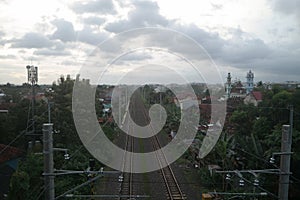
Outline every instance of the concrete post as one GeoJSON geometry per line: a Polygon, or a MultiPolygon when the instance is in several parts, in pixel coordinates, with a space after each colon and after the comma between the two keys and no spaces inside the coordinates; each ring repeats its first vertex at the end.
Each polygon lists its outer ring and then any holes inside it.
{"type": "Polygon", "coordinates": [[[290,125],[283,125],[282,128],[282,135],[281,152],[283,152],[282,156],[281,154],[280,165],[280,174],[281,172],[279,179],[279,193],[278,191],[279,200],[288,200],[289,185],[290,167],[291,149],[292,139],[292,135],[290,129],[291,128],[290,125]]]}
{"type": "Polygon", "coordinates": [[[45,199],[48,200],[54,200],[55,196],[54,177],[53,173],[54,173],[53,151],[53,135],[52,137],[53,124],[49,123],[47,124],[43,124],[43,144],[44,164],[44,174],[45,194],[45,199]]]}

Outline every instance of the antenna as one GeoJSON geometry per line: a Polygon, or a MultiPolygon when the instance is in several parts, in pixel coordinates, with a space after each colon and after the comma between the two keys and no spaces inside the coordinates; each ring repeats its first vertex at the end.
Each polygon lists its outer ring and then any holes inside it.
{"type": "Polygon", "coordinates": [[[29,82],[34,85],[35,84],[38,82],[38,67],[31,65],[32,66],[28,65],[25,67],[27,68],[28,82],[29,82]]]}

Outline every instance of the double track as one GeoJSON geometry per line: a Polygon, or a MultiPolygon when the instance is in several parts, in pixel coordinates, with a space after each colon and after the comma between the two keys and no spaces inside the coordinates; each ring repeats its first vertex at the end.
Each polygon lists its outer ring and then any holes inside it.
{"type": "MultiPolygon", "coordinates": [[[[157,152],[156,153],[156,156],[158,163],[160,166],[160,170],[166,190],[166,195],[167,199],[174,200],[183,200],[187,199],[185,195],[182,191],[180,187],[173,171],[170,165],[168,163],[167,166],[163,168],[168,161],[166,156],[162,150],[161,151],[162,147],[158,138],[157,133],[155,136],[151,138],[151,142],[153,147],[153,151],[157,152]]],[[[145,119],[147,118],[146,113],[144,106],[141,109],[145,119]]],[[[152,131],[154,131],[153,127],[151,127],[152,131]]]]}
{"type": "MultiPolygon", "coordinates": [[[[187,200],[186,195],[182,191],[173,171],[170,165],[166,164],[168,161],[166,156],[162,150],[159,150],[163,148],[160,143],[159,139],[156,135],[150,138],[149,137],[149,142],[153,149],[156,153],[156,158],[160,167],[160,172],[165,188],[166,199],[171,200],[187,200]]],[[[134,195],[133,194],[133,173],[122,173],[123,178],[123,182],[121,186],[120,196],[124,196],[124,195],[129,196],[125,199],[133,199],[134,195]]],[[[133,99],[135,106],[140,105],[139,108],[134,114],[137,118],[137,115],[143,115],[144,119],[147,119],[146,110],[142,102],[141,102],[135,98],[133,99]]],[[[127,151],[134,152],[134,138],[128,134],[126,135],[125,148],[127,151]]],[[[126,151],[124,154],[123,170],[126,166],[130,167],[130,171],[132,171],[132,166],[133,158],[128,156],[130,155],[126,151]],[[125,163],[129,161],[129,166],[125,163]]],[[[155,130],[151,127],[152,131],[155,130]]],[[[124,198],[120,197],[120,200],[124,198]]],[[[131,131],[133,130],[127,129],[131,131]]]]}

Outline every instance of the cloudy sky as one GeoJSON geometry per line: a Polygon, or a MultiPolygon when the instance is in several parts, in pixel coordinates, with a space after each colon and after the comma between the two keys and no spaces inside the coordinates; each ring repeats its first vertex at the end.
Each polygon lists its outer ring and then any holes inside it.
{"type": "MultiPolygon", "coordinates": [[[[120,52],[119,46],[115,44],[113,38],[120,33],[137,28],[155,27],[164,28],[177,31],[189,37],[202,46],[217,66],[222,77],[231,72],[233,77],[244,81],[247,71],[252,70],[255,75],[255,81],[274,82],[281,82],[289,80],[300,81],[300,0],[254,0],[250,1],[242,0],[229,0],[225,1],[217,0],[204,1],[192,0],[179,1],[161,0],[154,1],[128,0],[100,0],[78,1],[56,0],[47,1],[31,0],[0,0],[0,84],[9,83],[21,84],[26,82],[26,65],[31,64],[39,67],[39,83],[51,83],[59,78],[63,74],[70,74],[74,77],[80,71],[81,67],[91,60],[89,56],[102,54],[93,58],[89,65],[103,65],[102,61],[103,51],[98,54],[94,52],[103,41],[109,41],[105,47],[105,55],[112,56],[111,52],[120,52]]],[[[116,67],[109,69],[109,74],[113,79],[125,74],[132,65],[151,65],[151,59],[158,60],[167,60],[162,52],[142,50],[127,54],[117,61],[116,67]]],[[[177,40],[170,44],[170,37],[163,34],[157,34],[153,40],[159,41],[159,47],[180,52],[183,57],[198,57],[189,47],[177,40]]],[[[138,48],[139,44],[146,44],[142,37],[137,36],[134,47],[138,48]]],[[[188,66],[180,64],[179,69],[184,71],[188,66]]],[[[188,69],[185,73],[192,77],[192,73],[188,69]]],[[[177,65],[170,61],[164,65],[177,65]]],[[[165,79],[172,79],[169,75],[165,79]]],[[[127,45],[125,41],[123,45],[127,45]]]]}

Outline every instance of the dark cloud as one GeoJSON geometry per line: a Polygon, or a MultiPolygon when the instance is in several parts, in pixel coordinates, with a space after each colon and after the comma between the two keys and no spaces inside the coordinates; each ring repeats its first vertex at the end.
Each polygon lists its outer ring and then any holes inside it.
{"type": "Polygon", "coordinates": [[[63,19],[57,19],[53,21],[52,20],[52,24],[56,26],[56,30],[51,37],[51,39],[58,39],[64,42],[74,41],[76,37],[76,36],[73,25],[72,23],[63,19]]]}
{"type": "Polygon", "coordinates": [[[75,12],[79,14],[85,13],[89,13],[106,14],[115,14],[116,12],[114,5],[112,1],[113,0],[92,0],[90,1],[77,1],[72,4],[71,4],[70,8],[75,12]]]}
{"type": "Polygon", "coordinates": [[[82,29],[82,30],[77,32],[77,41],[83,42],[89,44],[97,46],[95,45],[97,45],[104,40],[108,38],[109,35],[107,33],[103,32],[94,32],[94,30],[87,26],[82,29]]]}
{"type": "Polygon", "coordinates": [[[70,22],[63,19],[57,19],[52,22],[56,27],[57,29],[52,35],[48,36],[52,39],[59,39],[59,40],[64,43],[56,43],[55,51],[56,50],[61,50],[58,48],[64,48],[66,42],[81,42],[97,46],[96,45],[101,42],[108,37],[108,34],[104,32],[99,32],[99,30],[92,29],[90,25],[93,25],[90,23],[95,23],[99,22],[102,18],[94,16],[95,17],[89,17],[84,19],[84,22],[88,21],[84,27],[80,30],[74,30],[73,24],[70,22]]]}
{"type": "MultiPolygon", "coordinates": [[[[300,70],[299,65],[300,61],[299,42],[288,41],[289,34],[285,36],[287,42],[281,44],[267,43],[262,39],[244,32],[241,28],[227,28],[228,34],[226,38],[222,37],[216,32],[210,31],[194,24],[185,24],[175,20],[171,20],[160,14],[159,6],[156,2],[148,1],[133,1],[130,6],[128,1],[120,1],[117,5],[134,8],[128,14],[127,19],[122,19],[107,23],[105,15],[110,14],[115,14],[116,10],[113,1],[109,0],[93,0],[91,1],[77,1],[71,4],[71,9],[78,14],[78,18],[83,24],[82,30],[76,30],[71,22],[64,19],[56,19],[50,22],[56,28],[52,35],[46,35],[35,32],[28,33],[20,38],[7,41],[2,38],[6,34],[0,30],[0,45],[10,43],[12,48],[37,48],[33,53],[35,58],[39,58],[45,56],[66,56],[71,55],[70,49],[75,46],[76,42],[81,42],[96,46],[109,37],[111,33],[117,33],[135,28],[154,27],[161,27],[173,29],[190,37],[201,45],[208,53],[217,64],[231,67],[238,70],[245,70],[252,69],[257,74],[272,74],[272,76],[283,75],[282,79],[288,79],[284,77],[300,75],[300,70]],[[93,25],[104,26],[104,30],[99,28],[93,25]]],[[[156,44],[172,51],[190,55],[194,58],[199,58],[199,55],[192,51],[192,49],[178,38],[174,37],[171,41],[168,34],[158,34],[151,38],[146,38],[145,41],[135,41],[138,42],[146,42],[151,40],[151,44],[156,44]]],[[[294,0],[287,1],[273,0],[269,0],[270,4],[273,9],[283,14],[299,16],[300,1],[294,0]]],[[[288,26],[284,31],[279,25],[273,28],[269,26],[269,33],[279,38],[280,34],[292,33],[296,35],[299,30],[298,27],[288,26]]],[[[115,42],[111,41],[100,48],[105,52],[109,53],[121,51],[119,43],[126,45],[126,42],[136,42],[134,41],[127,41],[126,38],[121,38],[125,40],[115,42]]],[[[140,61],[151,59],[150,54],[136,54],[132,53],[122,57],[123,61],[140,61]]],[[[223,9],[222,5],[214,4],[210,4],[213,10],[223,9]]],[[[8,54],[7,56],[0,56],[1,59],[15,59],[8,54]]],[[[75,63],[65,61],[63,65],[72,65],[75,63]]],[[[18,56],[23,57],[20,53],[18,56]]]]}
{"type": "Polygon", "coordinates": [[[271,5],[273,9],[280,12],[284,14],[290,15],[291,14],[297,14],[299,17],[300,13],[300,1],[298,0],[290,0],[286,1],[278,0],[270,0],[271,5]]]}
{"type": "MultiPolygon", "coordinates": [[[[204,29],[193,24],[181,24],[174,20],[169,20],[159,13],[159,8],[156,2],[146,1],[135,1],[134,3],[135,9],[129,13],[127,19],[110,23],[104,28],[111,32],[119,32],[131,29],[132,28],[138,28],[151,26],[166,27],[183,33],[190,37],[202,46],[212,58],[217,60],[226,65],[233,65],[246,63],[248,64],[255,61],[268,58],[271,52],[270,48],[262,39],[250,37],[239,28],[229,30],[232,37],[228,39],[224,39],[216,32],[211,32],[204,29]]],[[[164,46],[169,49],[177,52],[181,52],[184,56],[187,54],[196,58],[201,55],[194,55],[189,45],[186,45],[177,39],[171,40],[165,37],[169,37],[171,36],[162,34],[160,35],[156,35],[151,42],[156,43],[160,46],[164,46]],[[170,41],[174,41],[171,44],[170,41]]],[[[221,7],[217,5],[211,5],[217,9],[221,9],[221,7]]]]}
{"type": "Polygon", "coordinates": [[[271,53],[271,49],[262,40],[255,38],[246,39],[238,38],[232,38],[228,40],[227,40],[223,46],[222,50],[221,59],[227,63],[234,64],[241,64],[245,63],[249,64],[255,60],[267,59],[271,53]]]}
{"type": "Polygon", "coordinates": [[[160,26],[165,27],[169,24],[169,20],[168,20],[159,13],[159,8],[156,2],[148,1],[135,1],[134,4],[135,9],[128,14],[128,19],[124,20],[121,20],[107,24],[108,25],[104,28],[107,30],[115,33],[124,31],[130,29],[134,28],[138,28],[150,26],[160,26]]]}
{"type": "Polygon", "coordinates": [[[267,59],[261,60],[258,62],[253,62],[253,63],[258,69],[263,71],[267,71],[271,73],[275,73],[284,76],[282,75],[286,75],[291,74],[300,76],[300,70],[299,66],[300,62],[299,53],[300,55],[300,50],[296,51],[290,51],[286,49],[277,49],[272,52],[272,53],[267,59]]]}
{"type": "MultiPolygon", "coordinates": [[[[225,40],[220,37],[218,33],[214,32],[209,32],[199,27],[194,24],[190,24],[184,25],[174,23],[171,28],[176,30],[187,35],[189,37],[190,37],[202,46],[212,56],[217,57],[215,56],[219,56],[225,43],[225,40]]],[[[189,47],[185,47],[184,51],[188,52],[189,51],[189,47]]],[[[179,45],[177,44],[179,47],[184,45],[185,44],[181,44],[179,45]]]]}
{"type": "Polygon", "coordinates": [[[67,49],[68,45],[58,40],[54,40],[56,41],[53,41],[53,46],[48,48],[44,48],[35,50],[33,53],[34,55],[47,56],[66,56],[71,55],[71,52],[67,49]]]}
{"type": "Polygon", "coordinates": [[[45,48],[53,46],[54,43],[48,38],[44,35],[40,33],[39,33],[29,32],[31,33],[26,33],[23,37],[19,39],[14,39],[9,41],[12,43],[11,46],[13,48],[45,48]]]}

